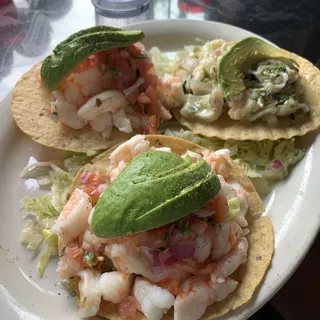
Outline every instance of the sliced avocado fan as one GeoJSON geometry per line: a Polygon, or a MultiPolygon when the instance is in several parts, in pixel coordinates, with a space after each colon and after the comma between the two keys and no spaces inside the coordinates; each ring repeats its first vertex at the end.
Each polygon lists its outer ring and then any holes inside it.
{"type": "Polygon", "coordinates": [[[144,38],[144,33],[141,31],[128,31],[107,26],[96,26],[91,28],[85,29],[73,34],[56,46],[52,55],[48,56],[43,62],[41,69],[41,78],[44,85],[49,91],[56,89],[64,78],[69,75],[76,66],[87,57],[99,51],[115,48],[127,46],[144,38]]]}
{"type": "Polygon", "coordinates": [[[97,237],[119,237],[156,228],[183,218],[204,205],[218,193],[221,187],[219,179],[214,173],[209,165],[203,160],[193,163],[189,156],[182,158],[176,154],[159,151],[152,151],[141,154],[137,157],[125,168],[100,197],[94,209],[92,221],[93,231],[97,237]]]}
{"type": "Polygon", "coordinates": [[[223,54],[219,62],[218,73],[218,80],[224,92],[225,97],[228,99],[235,100],[239,99],[239,95],[246,90],[244,83],[244,74],[252,64],[268,59],[273,59],[282,60],[290,66],[296,65],[298,64],[291,59],[281,50],[273,46],[258,38],[252,37],[248,37],[238,42],[223,54]]]}

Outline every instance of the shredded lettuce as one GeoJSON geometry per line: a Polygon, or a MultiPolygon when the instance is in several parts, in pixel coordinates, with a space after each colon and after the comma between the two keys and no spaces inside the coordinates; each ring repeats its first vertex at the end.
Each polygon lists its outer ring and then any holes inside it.
{"type": "Polygon", "coordinates": [[[50,194],[44,195],[33,199],[25,196],[22,200],[22,205],[23,211],[28,219],[25,227],[20,234],[20,242],[29,250],[38,251],[40,255],[37,267],[40,276],[42,276],[49,261],[52,256],[58,255],[58,238],[55,234],[51,232],[51,229],[64,206],[66,202],[67,192],[72,182],[73,178],[77,173],[80,168],[91,160],[93,156],[79,155],[73,156],[59,162],[56,161],[37,163],[24,169],[22,173],[22,177],[29,178],[36,178],[41,189],[40,178],[42,183],[50,186],[51,190],[50,194]]]}
{"type": "Polygon", "coordinates": [[[238,197],[234,197],[228,200],[228,208],[227,219],[230,220],[237,215],[237,214],[240,210],[240,199],[238,197]]]}
{"type": "Polygon", "coordinates": [[[154,64],[156,72],[160,75],[162,75],[166,73],[172,73],[173,68],[174,64],[174,59],[172,59],[167,56],[160,51],[159,48],[155,47],[152,47],[149,52],[151,54],[152,60],[154,64]]]}
{"type": "Polygon", "coordinates": [[[261,141],[241,141],[229,140],[225,141],[215,138],[209,138],[196,135],[175,122],[171,121],[161,127],[159,131],[166,135],[179,137],[196,143],[208,149],[215,150],[226,148],[230,150],[230,156],[245,172],[247,176],[251,178],[256,187],[258,192],[262,195],[267,194],[275,182],[285,179],[288,176],[290,168],[298,162],[304,157],[304,151],[295,147],[295,139],[272,141],[267,140],[261,141]],[[275,167],[274,162],[277,161],[279,165],[275,167]]]}

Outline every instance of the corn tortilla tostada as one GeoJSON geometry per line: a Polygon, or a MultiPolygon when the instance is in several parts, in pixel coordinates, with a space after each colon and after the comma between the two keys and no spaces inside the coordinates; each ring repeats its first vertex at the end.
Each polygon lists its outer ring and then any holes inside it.
{"type": "MultiPolygon", "coordinates": [[[[126,142],[107,150],[81,169],[69,190],[69,200],[52,230],[58,234],[61,254],[58,273],[78,295],[79,311],[82,317],[98,314],[109,319],[119,319],[135,308],[135,319],[145,319],[151,314],[159,314],[158,319],[213,319],[230,312],[248,302],[263,279],[271,262],[274,248],[274,237],[272,225],[268,217],[263,217],[263,205],[250,180],[236,164],[229,158],[226,149],[213,153],[193,143],[177,138],[155,135],[144,136],[138,135],[126,142]],[[212,177],[212,195],[208,189],[206,194],[209,198],[214,194],[213,201],[206,204],[198,203],[199,209],[172,223],[167,220],[160,223],[153,229],[140,232],[133,228],[123,232],[121,225],[110,223],[115,218],[108,200],[116,194],[115,201],[129,220],[138,212],[134,211],[145,199],[156,199],[147,195],[143,196],[137,190],[147,184],[151,194],[155,187],[153,181],[157,181],[157,186],[166,181],[169,190],[172,183],[171,178],[180,176],[180,180],[199,162],[203,163],[204,158],[206,163],[202,169],[212,168],[214,172],[212,177]],[[174,240],[175,234],[183,238],[184,249],[192,247],[196,231],[195,222],[203,225],[206,230],[214,230],[219,234],[219,228],[235,226],[239,227],[234,246],[229,248],[223,253],[217,251],[219,246],[211,245],[208,256],[200,258],[200,247],[183,254],[177,251],[177,246],[183,240],[174,240]],[[92,207],[86,209],[91,229],[86,230],[84,235],[75,234],[70,238],[63,223],[64,211],[72,212],[70,205],[79,194],[84,202],[92,203],[92,207]],[[64,265],[70,253],[74,256],[75,250],[82,250],[80,256],[88,263],[90,257],[92,265],[83,265],[74,273],[68,273],[64,265]],[[109,282],[115,276],[113,284],[119,282],[119,273],[124,272],[132,275],[127,278],[123,297],[118,296],[118,290],[109,282]],[[223,261],[227,264],[238,254],[243,258],[232,271],[221,278],[223,261]],[[225,195],[224,201],[228,196],[228,216],[219,217],[221,212],[216,205],[225,195]],[[142,292],[150,292],[154,290],[163,297],[160,304],[151,299],[144,297],[142,292]],[[132,272],[135,266],[120,262],[129,257],[133,259],[144,259],[142,264],[132,272]],[[136,195],[136,201],[130,202],[130,206],[126,206],[127,200],[123,195],[127,188],[136,195]],[[104,273],[99,262],[104,255],[106,260],[112,263],[113,268],[104,273]],[[155,175],[145,173],[144,168],[152,169],[152,158],[162,160],[156,164],[155,175]],[[139,250],[138,256],[130,250],[121,257],[117,255],[119,250],[127,250],[127,245],[139,250]],[[186,282],[196,295],[190,299],[196,303],[183,304],[190,293],[186,287],[186,282]],[[99,232],[98,242],[89,243],[86,237],[99,232]],[[237,249],[241,242],[249,245],[245,254],[237,249]],[[230,289],[223,294],[217,285],[225,285],[230,289]],[[178,267],[180,280],[173,275],[173,269],[178,267]],[[207,295],[214,294],[206,303],[200,300],[207,295]],[[109,235],[119,234],[120,228],[123,236],[110,239],[109,235]],[[167,280],[172,278],[177,286],[169,286],[167,280]],[[157,235],[152,242],[149,238],[156,229],[157,235]],[[220,189],[216,189],[218,185],[215,174],[220,179],[220,189]],[[93,247],[98,243],[99,253],[95,252],[93,247]],[[120,185],[121,178],[127,179],[127,183],[120,185]],[[216,256],[215,265],[210,264],[213,256],[216,256]],[[236,198],[244,201],[235,206],[236,198]],[[187,260],[190,268],[188,273],[185,268],[187,260]],[[191,268],[191,262],[197,267],[197,271],[191,268]],[[244,215],[240,217],[240,212],[245,206],[244,215]],[[93,284],[96,289],[86,291],[93,284]],[[148,308],[144,299],[149,299],[148,308]],[[100,196],[95,192],[100,188],[100,196]],[[104,228],[99,228],[100,224],[105,224],[104,228]],[[181,165],[181,170],[174,169],[181,165]],[[213,211],[208,215],[208,208],[213,211]],[[249,225],[242,224],[245,220],[249,225]]],[[[173,199],[190,192],[189,196],[193,195],[198,185],[194,180],[190,186],[174,195],[173,199]]],[[[146,201],[147,212],[157,213],[158,205],[146,201]]],[[[147,214],[139,212],[138,219],[147,214]]],[[[87,228],[85,220],[83,228],[87,228]]]]}
{"type": "Polygon", "coordinates": [[[158,124],[163,120],[171,118],[170,114],[163,106],[159,100],[156,92],[157,76],[153,71],[153,64],[143,45],[139,42],[144,36],[143,31],[127,31],[106,26],[96,26],[75,33],[57,45],[52,54],[43,61],[38,63],[19,80],[14,89],[11,107],[13,116],[20,129],[38,143],[54,148],[77,152],[84,152],[107,149],[115,144],[125,140],[135,134],[145,132],[154,133],[158,124]]]}

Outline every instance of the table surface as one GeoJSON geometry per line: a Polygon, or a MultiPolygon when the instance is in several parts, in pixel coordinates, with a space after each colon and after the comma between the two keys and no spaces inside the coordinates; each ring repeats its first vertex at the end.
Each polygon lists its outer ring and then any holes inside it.
{"type": "MultiPolygon", "coordinates": [[[[161,0],[153,0],[148,8],[138,15],[116,18],[96,13],[90,0],[0,0],[0,100],[12,89],[19,78],[26,71],[36,62],[48,55],[56,44],[72,33],[80,29],[99,24],[119,26],[152,19],[175,19],[180,18],[204,20],[213,20],[227,23],[247,29],[268,39],[282,47],[305,57],[315,64],[320,66],[320,5],[319,0],[302,0],[294,2],[290,0],[161,0]]],[[[253,319],[307,319],[318,314],[315,291],[320,287],[320,278],[318,274],[320,242],[319,236],[307,257],[294,275],[265,308],[263,308],[253,319]],[[280,313],[275,315],[273,307],[280,313]],[[308,278],[304,277],[307,272],[308,278]]]]}

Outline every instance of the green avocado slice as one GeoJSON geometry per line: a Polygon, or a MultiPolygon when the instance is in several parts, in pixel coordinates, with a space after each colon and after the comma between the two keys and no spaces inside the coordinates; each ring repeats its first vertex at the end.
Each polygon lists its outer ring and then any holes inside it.
{"type": "Polygon", "coordinates": [[[94,209],[92,221],[93,232],[99,237],[117,237],[148,230],[176,221],[188,215],[205,204],[217,194],[221,187],[219,179],[212,171],[209,165],[203,159],[193,163],[190,157],[182,158],[176,154],[159,151],[150,151],[142,154],[135,158],[119,175],[101,196],[94,209]]]}
{"type": "Polygon", "coordinates": [[[53,51],[53,52],[57,52],[61,50],[65,45],[70,43],[75,40],[81,37],[85,36],[99,32],[106,32],[111,31],[109,32],[116,31],[123,31],[123,29],[111,27],[112,26],[95,26],[93,27],[81,30],[75,33],[74,33],[68,37],[63,41],[58,44],[53,51]]]}
{"type": "Polygon", "coordinates": [[[298,64],[288,57],[284,52],[260,39],[253,37],[248,37],[238,42],[222,55],[219,62],[218,73],[218,80],[224,92],[225,98],[233,100],[237,100],[241,93],[246,90],[244,83],[244,72],[253,64],[268,59],[273,59],[282,60],[290,66],[296,65],[298,64]]]}
{"type": "Polygon", "coordinates": [[[41,78],[44,85],[49,91],[51,91],[57,88],[62,80],[82,61],[90,55],[99,51],[111,49],[113,48],[124,47],[143,39],[144,35],[143,31],[127,31],[106,26],[100,26],[78,31],[56,46],[52,55],[48,56],[44,61],[41,68],[41,78]]]}

